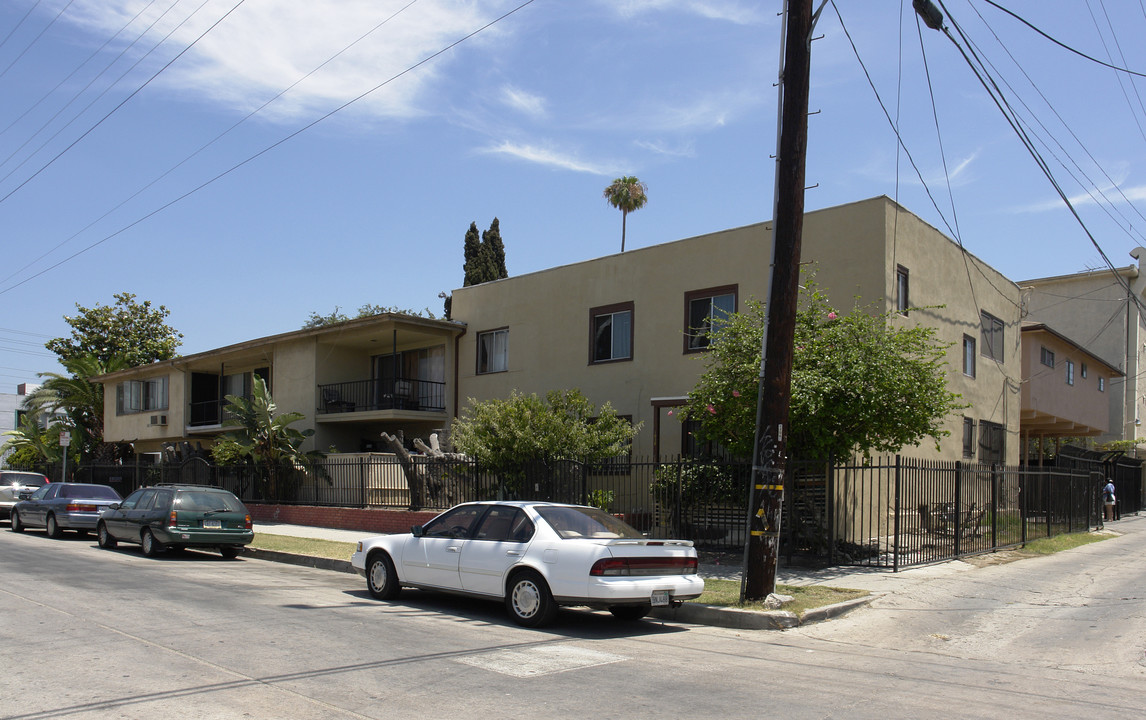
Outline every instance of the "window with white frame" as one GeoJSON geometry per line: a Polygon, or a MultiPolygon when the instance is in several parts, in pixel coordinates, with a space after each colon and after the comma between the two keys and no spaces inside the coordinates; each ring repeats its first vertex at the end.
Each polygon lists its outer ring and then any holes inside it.
{"type": "Polygon", "coordinates": [[[897,285],[896,306],[897,312],[906,316],[908,314],[909,302],[909,276],[908,269],[900,265],[897,268],[897,285]]]}
{"type": "Polygon", "coordinates": [[[1055,368],[1055,353],[1042,345],[1040,353],[1040,363],[1050,368],[1055,368]]]}
{"type": "Polygon", "coordinates": [[[696,352],[706,350],[710,342],[710,333],[724,322],[728,316],[737,311],[737,286],[731,285],[687,292],[685,296],[685,352],[696,352]]]}
{"type": "Polygon", "coordinates": [[[509,331],[507,327],[494,330],[483,332],[477,334],[477,374],[484,374],[506,372],[508,368],[508,339],[509,331]]]}
{"type": "Polygon", "coordinates": [[[1066,384],[1073,386],[1075,383],[1075,363],[1068,359],[1065,363],[1066,372],[1065,375],[1066,384]]]}
{"type": "Polygon", "coordinates": [[[633,302],[628,302],[590,309],[590,364],[602,363],[632,359],[633,331],[633,302]]]}
{"type": "Polygon", "coordinates": [[[1098,388],[1099,392],[1105,392],[1105,377],[1098,377],[1098,388]]]}

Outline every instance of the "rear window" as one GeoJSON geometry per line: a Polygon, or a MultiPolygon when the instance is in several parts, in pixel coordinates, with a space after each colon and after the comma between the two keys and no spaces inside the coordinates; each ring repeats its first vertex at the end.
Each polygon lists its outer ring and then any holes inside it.
{"type": "Polygon", "coordinates": [[[644,538],[643,534],[619,519],[597,508],[584,507],[540,506],[535,510],[557,533],[562,539],[581,538],[609,539],[620,538],[644,538]]]}
{"type": "Polygon", "coordinates": [[[12,472],[4,472],[0,478],[0,484],[7,485],[20,485],[26,487],[42,487],[47,481],[44,476],[34,473],[12,472]]]}
{"type": "Polygon", "coordinates": [[[230,493],[198,491],[181,491],[178,495],[176,506],[179,510],[191,512],[230,512],[245,513],[245,507],[239,500],[230,493]]]}
{"type": "Polygon", "coordinates": [[[116,491],[110,487],[98,485],[64,485],[60,491],[57,497],[76,499],[95,499],[120,500],[120,497],[116,491]]]}

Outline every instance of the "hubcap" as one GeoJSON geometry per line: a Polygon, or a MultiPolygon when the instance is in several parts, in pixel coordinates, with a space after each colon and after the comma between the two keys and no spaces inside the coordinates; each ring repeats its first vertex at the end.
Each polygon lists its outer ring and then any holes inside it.
{"type": "Polygon", "coordinates": [[[382,561],[376,561],[371,566],[371,586],[377,591],[381,591],[385,586],[387,578],[387,573],[385,565],[382,561]]]}
{"type": "Polygon", "coordinates": [[[515,585],[512,596],[514,609],[520,617],[527,618],[535,614],[540,604],[540,594],[538,589],[535,584],[529,581],[521,581],[515,585]]]}

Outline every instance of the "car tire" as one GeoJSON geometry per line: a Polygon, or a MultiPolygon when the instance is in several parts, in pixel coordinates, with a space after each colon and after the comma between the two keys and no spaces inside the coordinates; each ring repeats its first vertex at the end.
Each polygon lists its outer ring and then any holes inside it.
{"type": "Polygon", "coordinates": [[[223,546],[219,548],[221,556],[227,559],[235,559],[240,553],[241,548],[234,546],[223,546]]]}
{"type": "Polygon", "coordinates": [[[513,575],[509,581],[505,598],[506,609],[516,623],[525,627],[540,627],[552,621],[558,609],[546,582],[536,571],[524,570],[513,575]]]}
{"type": "Polygon", "coordinates": [[[141,539],[141,546],[143,554],[149,557],[155,557],[162,553],[164,549],[163,545],[157,541],[152,533],[149,529],[145,529],[142,534],[141,539]]]}
{"type": "Polygon", "coordinates": [[[651,611],[651,604],[641,604],[639,605],[612,606],[608,609],[616,619],[627,622],[640,620],[648,615],[651,611]]]}
{"type": "Polygon", "coordinates": [[[97,542],[100,548],[111,550],[117,547],[117,541],[109,532],[105,524],[101,523],[97,526],[97,542]]]}
{"type": "Polygon", "coordinates": [[[25,528],[20,519],[17,511],[12,510],[10,514],[10,526],[12,531],[18,533],[22,533],[25,528]]]}
{"type": "Polygon", "coordinates": [[[57,539],[62,537],[62,531],[58,524],[54,514],[48,514],[46,520],[46,533],[50,538],[57,539]]]}
{"type": "Polygon", "coordinates": [[[384,552],[377,552],[368,556],[366,568],[367,589],[373,597],[380,600],[390,600],[396,597],[400,590],[400,586],[397,574],[391,558],[384,552]]]}

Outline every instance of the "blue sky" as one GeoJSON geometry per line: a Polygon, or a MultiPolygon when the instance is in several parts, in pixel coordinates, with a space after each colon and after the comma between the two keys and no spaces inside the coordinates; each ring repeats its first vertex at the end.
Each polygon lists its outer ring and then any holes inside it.
{"type": "MultiPolygon", "coordinates": [[[[523,0],[9,0],[0,5],[0,309],[0,388],[8,392],[57,365],[42,343],[69,331],[63,316],[126,292],[170,309],[169,323],[184,334],[183,354],[299,328],[313,311],[354,313],[364,303],[441,312],[439,293],[462,285],[462,240],[471,220],[484,230],[498,216],[511,276],[618,252],[622,217],[601,196],[617,175],[635,174],[649,185],[649,205],[628,218],[627,248],[638,248],[772,218],[780,0],[536,0],[456,45],[450,46],[519,6],[523,0]]],[[[824,8],[813,45],[806,206],[810,211],[886,193],[1014,280],[1064,274],[1106,265],[949,38],[916,23],[909,0],[838,0],[824,8]],[[865,66],[919,171],[913,169],[865,76],[865,66]]],[[[1056,45],[984,0],[946,0],[951,34],[982,58],[1113,265],[1124,267],[1143,238],[1144,80],[1102,66],[1056,45]]],[[[1110,64],[1146,73],[1146,8],[1142,2],[997,0],[1060,42],[1110,64]]]]}

